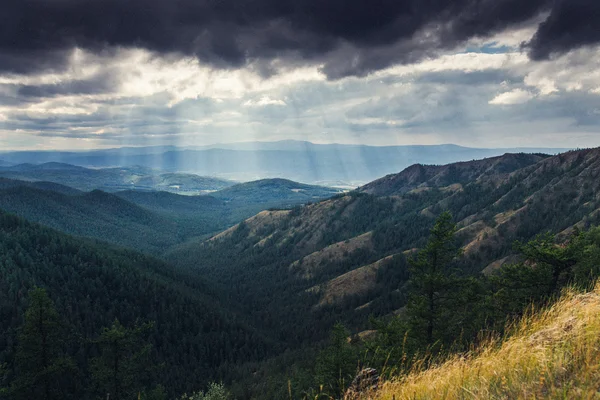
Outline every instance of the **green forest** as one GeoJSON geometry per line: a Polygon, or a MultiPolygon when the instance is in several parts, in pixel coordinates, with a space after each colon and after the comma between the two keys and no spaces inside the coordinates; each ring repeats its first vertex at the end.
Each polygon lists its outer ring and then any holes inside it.
{"type": "MultiPolygon", "coordinates": [[[[104,393],[113,393],[112,398],[162,399],[207,387],[210,381],[228,381],[234,393],[243,389],[228,376],[233,369],[243,373],[237,365],[266,359],[276,347],[271,338],[252,329],[229,310],[220,310],[216,294],[202,281],[192,282],[161,262],[135,253],[103,249],[96,243],[81,241],[4,214],[2,218],[3,266],[2,319],[12,323],[2,331],[3,363],[3,394],[9,398],[77,399],[82,398],[102,398],[104,393]],[[220,327],[218,335],[211,334],[215,327],[220,327]]],[[[589,286],[600,272],[595,261],[600,252],[600,227],[574,233],[559,247],[551,234],[541,235],[526,243],[514,243],[524,260],[488,277],[466,274],[459,269],[461,254],[456,237],[456,226],[450,213],[444,212],[437,220],[423,249],[408,260],[407,303],[399,317],[371,318],[370,325],[379,332],[375,338],[346,340],[352,333],[341,323],[334,324],[324,347],[303,359],[299,356],[272,360],[266,368],[275,368],[279,362],[295,362],[297,370],[278,383],[273,371],[271,386],[260,386],[261,398],[276,398],[290,392],[296,397],[340,398],[359,368],[372,367],[384,372],[387,365],[408,370],[416,354],[426,352],[433,359],[443,352],[455,352],[470,347],[483,330],[501,335],[508,322],[522,314],[529,305],[550,302],[566,285],[589,286]]],[[[217,384],[212,391],[224,389],[217,384]]]]}
{"type": "Polygon", "coordinates": [[[148,355],[159,368],[152,379],[158,376],[169,394],[201,389],[211,380],[220,381],[233,364],[261,360],[270,354],[272,346],[268,338],[252,327],[243,317],[223,307],[219,292],[201,278],[185,275],[163,262],[133,251],[115,248],[103,243],[79,239],[28,222],[3,212],[0,216],[1,269],[0,316],[3,322],[0,334],[1,361],[9,363],[3,382],[11,382],[19,376],[15,364],[19,349],[19,336],[27,322],[27,311],[31,304],[31,292],[40,287],[56,310],[49,323],[60,331],[52,333],[61,340],[55,344],[61,355],[68,356],[79,372],[78,385],[71,394],[77,398],[89,398],[91,361],[101,350],[96,342],[106,328],[136,329],[147,324],[143,338],[151,347],[148,355]]]}

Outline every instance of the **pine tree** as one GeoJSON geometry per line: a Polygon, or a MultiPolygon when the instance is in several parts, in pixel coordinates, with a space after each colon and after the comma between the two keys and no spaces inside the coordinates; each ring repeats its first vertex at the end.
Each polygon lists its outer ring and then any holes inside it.
{"type": "Polygon", "coordinates": [[[9,388],[5,386],[6,378],[8,374],[7,368],[6,364],[2,363],[4,364],[0,364],[0,399],[4,399],[9,393],[9,388]]]}
{"type": "Polygon", "coordinates": [[[153,325],[149,323],[136,326],[132,328],[126,328],[116,319],[110,328],[105,328],[95,342],[100,347],[100,355],[91,360],[90,365],[93,379],[101,395],[109,394],[111,400],[120,400],[134,398],[144,391],[144,384],[148,379],[153,368],[150,362],[150,355],[151,345],[143,341],[143,336],[153,325]]]}
{"type": "Polygon", "coordinates": [[[560,281],[562,277],[568,281],[569,277],[563,277],[563,275],[568,275],[571,269],[576,263],[577,259],[576,257],[578,248],[577,244],[581,243],[583,235],[577,231],[566,245],[556,245],[555,236],[549,233],[537,235],[534,239],[524,244],[517,242],[515,246],[528,261],[550,267],[551,273],[551,278],[548,285],[548,295],[552,295],[556,293],[560,287],[560,281]]]}
{"type": "Polygon", "coordinates": [[[409,260],[410,268],[410,275],[409,282],[410,288],[409,301],[407,305],[407,316],[410,322],[413,335],[424,340],[427,345],[431,345],[444,337],[445,325],[448,321],[442,321],[442,317],[447,312],[450,299],[450,293],[457,281],[450,273],[449,269],[450,263],[462,252],[455,242],[456,226],[452,219],[452,215],[448,212],[444,212],[438,217],[432,230],[427,245],[420,251],[416,257],[409,260]]]}
{"type": "Polygon", "coordinates": [[[25,321],[19,332],[15,361],[16,377],[11,387],[12,398],[35,399],[47,400],[68,398],[73,391],[68,383],[70,378],[65,385],[65,377],[72,377],[76,369],[74,363],[61,352],[62,345],[61,341],[62,333],[62,328],[59,316],[51,300],[43,288],[35,288],[29,294],[29,305],[25,313],[25,321]]]}
{"type": "Polygon", "coordinates": [[[346,388],[351,382],[356,371],[356,365],[354,352],[348,340],[349,332],[340,322],[334,325],[331,333],[329,345],[319,355],[316,365],[316,376],[317,384],[323,387],[324,391],[330,396],[334,398],[341,398],[346,388]]]}

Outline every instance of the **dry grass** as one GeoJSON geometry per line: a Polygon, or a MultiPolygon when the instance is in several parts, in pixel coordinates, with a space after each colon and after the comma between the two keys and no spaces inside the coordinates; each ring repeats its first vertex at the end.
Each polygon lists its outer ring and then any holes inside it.
{"type": "Polygon", "coordinates": [[[322,265],[328,261],[333,260],[340,261],[352,257],[352,253],[359,249],[373,249],[373,244],[372,240],[373,232],[368,232],[361,235],[328,246],[312,253],[292,263],[289,267],[290,269],[301,273],[305,279],[310,279],[314,273],[322,269],[322,265]]]}
{"type": "Polygon", "coordinates": [[[377,282],[377,276],[379,269],[392,260],[394,256],[388,256],[371,264],[360,267],[348,272],[333,279],[320,286],[322,294],[319,302],[315,307],[320,307],[329,304],[334,304],[342,302],[346,296],[363,295],[376,286],[377,282]]]}
{"type": "Polygon", "coordinates": [[[411,399],[600,399],[600,284],[594,290],[585,294],[579,294],[572,291],[565,292],[561,300],[548,310],[532,313],[513,328],[513,333],[501,342],[490,342],[468,355],[454,357],[436,367],[425,369],[417,367],[407,376],[383,383],[377,393],[365,394],[365,398],[394,400],[411,399]]]}

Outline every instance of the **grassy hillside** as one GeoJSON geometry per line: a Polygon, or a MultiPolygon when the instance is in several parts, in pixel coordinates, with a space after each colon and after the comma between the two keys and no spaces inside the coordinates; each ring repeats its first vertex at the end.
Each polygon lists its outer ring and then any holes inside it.
{"type": "Polygon", "coordinates": [[[412,399],[531,399],[537,398],[558,399],[587,399],[596,398],[598,394],[600,355],[600,284],[593,291],[583,294],[567,290],[560,300],[549,309],[532,311],[512,329],[511,334],[501,341],[490,341],[467,354],[453,357],[437,366],[422,369],[424,363],[418,363],[408,375],[385,382],[379,390],[373,393],[363,393],[364,398],[395,400],[412,399]]]}

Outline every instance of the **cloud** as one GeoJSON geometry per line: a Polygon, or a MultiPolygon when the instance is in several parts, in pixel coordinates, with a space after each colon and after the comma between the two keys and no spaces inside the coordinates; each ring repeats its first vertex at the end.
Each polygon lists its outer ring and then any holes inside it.
{"type": "MultiPolygon", "coordinates": [[[[249,68],[264,76],[276,74],[283,67],[319,66],[328,78],[336,79],[347,76],[363,76],[396,64],[410,64],[462,45],[470,40],[493,36],[509,30],[534,30],[529,25],[542,15],[548,15],[526,47],[533,59],[542,59],[600,41],[600,32],[595,28],[600,4],[595,0],[434,0],[426,2],[419,0],[257,0],[250,1],[228,0],[97,0],[85,1],[63,0],[5,0],[0,18],[0,70],[11,73],[30,74],[39,71],[61,72],[68,68],[74,49],[84,49],[95,54],[108,54],[125,49],[144,49],[154,54],[179,58],[192,58],[211,68],[230,70],[249,68]]],[[[496,45],[515,44],[514,37],[503,36],[496,45]]]]}
{"type": "Polygon", "coordinates": [[[521,104],[526,102],[536,97],[532,93],[522,89],[514,89],[514,90],[502,93],[498,95],[488,102],[489,104],[498,105],[510,105],[521,104]]]}
{"type": "Polygon", "coordinates": [[[244,106],[249,107],[256,107],[273,105],[276,106],[284,106],[286,105],[285,101],[284,101],[280,99],[273,99],[268,96],[268,95],[264,95],[257,100],[250,99],[243,103],[244,106]]]}
{"type": "Polygon", "coordinates": [[[587,91],[592,92],[600,86],[600,53],[599,48],[595,47],[576,50],[555,59],[542,62],[531,63],[530,70],[524,79],[525,85],[538,89],[541,95],[547,95],[563,91],[569,92],[578,91],[587,91]]]}
{"type": "MultiPolygon", "coordinates": [[[[364,62],[353,58],[353,45],[347,43],[333,49],[321,64],[308,65],[300,61],[276,59],[260,65],[264,70],[245,66],[222,69],[205,64],[196,57],[153,52],[143,48],[116,48],[111,51],[93,52],[82,47],[72,51],[66,68],[20,74],[0,73],[0,138],[6,148],[17,146],[58,147],[65,148],[157,144],[194,145],[221,142],[294,139],[330,142],[377,144],[416,143],[455,143],[472,146],[519,146],[527,135],[528,144],[543,143],[551,136],[558,146],[565,146],[576,137],[580,146],[600,145],[597,129],[600,124],[600,48],[588,46],[540,61],[531,61],[525,52],[511,46],[530,39],[535,31],[528,25],[512,31],[503,31],[485,39],[469,39],[463,47],[441,54],[432,54],[413,64],[395,64],[364,76],[351,76],[328,80],[323,68],[337,57],[352,69],[351,61],[364,62]]],[[[384,55],[384,48],[368,53],[384,55]]]]}
{"type": "Polygon", "coordinates": [[[600,29],[598,29],[598,22],[600,18],[600,3],[596,0],[559,0],[554,3],[547,19],[541,23],[537,31],[527,46],[530,50],[529,54],[533,60],[543,60],[585,46],[596,44],[600,41],[600,29]]]}
{"type": "Polygon", "coordinates": [[[102,73],[88,79],[67,80],[54,83],[37,85],[16,85],[16,95],[26,97],[53,97],[69,95],[87,95],[104,93],[108,93],[117,90],[118,83],[117,78],[113,75],[115,71],[105,70],[102,73]]]}

